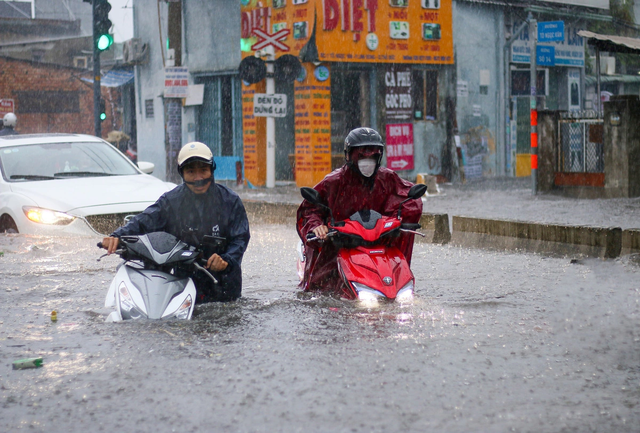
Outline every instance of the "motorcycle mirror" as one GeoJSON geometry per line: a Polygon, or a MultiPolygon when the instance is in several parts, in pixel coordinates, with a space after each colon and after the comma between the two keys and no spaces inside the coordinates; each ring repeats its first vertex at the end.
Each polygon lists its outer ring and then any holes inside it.
{"type": "Polygon", "coordinates": [[[408,193],[408,198],[404,200],[400,203],[400,207],[398,209],[397,217],[400,218],[401,214],[402,204],[408,201],[413,199],[417,199],[421,197],[426,193],[427,189],[427,185],[423,184],[414,184],[410,189],[408,193]]]}
{"type": "Polygon", "coordinates": [[[332,224],[335,224],[335,221],[332,212],[330,208],[321,203],[320,195],[318,191],[312,188],[308,187],[302,187],[300,190],[303,198],[309,202],[315,205],[325,209],[329,212],[332,224]]]}
{"type": "Polygon", "coordinates": [[[410,189],[408,194],[408,198],[412,199],[416,199],[421,197],[426,193],[427,189],[427,185],[423,184],[414,184],[410,189]]]}
{"type": "Polygon", "coordinates": [[[320,197],[318,191],[312,188],[308,187],[302,187],[300,191],[303,198],[311,203],[316,205],[320,203],[320,197]]]}

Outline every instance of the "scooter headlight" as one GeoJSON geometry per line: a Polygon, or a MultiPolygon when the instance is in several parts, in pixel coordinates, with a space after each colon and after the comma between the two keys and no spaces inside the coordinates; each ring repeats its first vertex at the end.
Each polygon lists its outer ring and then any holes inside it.
{"type": "Polygon", "coordinates": [[[363,284],[355,282],[351,283],[356,290],[358,294],[358,299],[366,301],[376,301],[381,298],[385,298],[385,295],[382,293],[363,284]]]}
{"type": "Polygon", "coordinates": [[[413,298],[414,284],[413,280],[408,283],[397,293],[396,297],[396,301],[401,302],[407,302],[412,300],[413,298]]]}
{"type": "Polygon", "coordinates": [[[127,315],[133,319],[137,319],[141,317],[146,317],[146,315],[140,311],[140,310],[136,305],[129,291],[124,282],[122,282],[118,289],[120,296],[120,308],[122,313],[127,315]]]}
{"type": "Polygon", "coordinates": [[[191,296],[192,295],[188,295],[176,312],[174,316],[178,319],[185,320],[189,318],[189,314],[191,307],[193,303],[191,296]]]}

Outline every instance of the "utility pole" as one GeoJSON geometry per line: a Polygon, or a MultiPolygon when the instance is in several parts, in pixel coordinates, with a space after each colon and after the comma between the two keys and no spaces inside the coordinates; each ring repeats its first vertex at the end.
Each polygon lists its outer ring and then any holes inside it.
{"type": "MultiPolygon", "coordinates": [[[[271,116],[266,117],[266,133],[267,143],[266,166],[267,170],[266,181],[266,188],[275,188],[275,149],[276,145],[275,140],[275,117],[271,116]]],[[[266,52],[266,94],[271,95],[275,94],[274,64],[275,58],[275,52],[274,47],[270,45],[264,49],[266,52]]]]}
{"type": "Polygon", "coordinates": [[[531,44],[530,67],[530,79],[531,89],[530,104],[531,152],[531,169],[532,191],[533,196],[537,194],[537,180],[538,158],[538,126],[537,95],[537,21],[530,12],[528,18],[531,44]]]}
{"type": "MultiPolygon", "coordinates": [[[[508,163],[509,168],[513,171],[514,162],[511,158],[511,152],[507,153],[507,149],[510,149],[511,131],[511,113],[510,109],[511,99],[511,72],[510,68],[511,60],[511,47],[528,25],[527,21],[523,21],[518,28],[514,30],[510,37],[506,40],[504,48],[504,63],[505,97],[503,102],[505,105],[505,150],[504,161],[508,163]]],[[[507,174],[511,174],[511,171],[507,174]]]]}

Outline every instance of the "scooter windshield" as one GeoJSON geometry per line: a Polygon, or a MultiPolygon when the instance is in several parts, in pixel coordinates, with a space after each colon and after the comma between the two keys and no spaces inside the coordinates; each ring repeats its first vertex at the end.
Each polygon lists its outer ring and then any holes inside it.
{"type": "Polygon", "coordinates": [[[190,250],[188,245],[172,235],[164,232],[154,232],[145,235],[133,236],[123,236],[122,239],[127,245],[127,249],[131,251],[141,259],[150,261],[159,265],[191,260],[196,256],[196,252],[190,250]]]}
{"type": "Polygon", "coordinates": [[[366,229],[371,230],[375,228],[378,220],[382,218],[381,214],[373,210],[362,210],[353,214],[349,219],[360,224],[366,229]]]}

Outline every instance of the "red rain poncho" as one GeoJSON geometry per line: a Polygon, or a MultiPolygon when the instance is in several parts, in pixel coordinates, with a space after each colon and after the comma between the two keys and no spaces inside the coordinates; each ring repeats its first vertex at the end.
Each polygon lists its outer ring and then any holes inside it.
{"type": "MultiPolygon", "coordinates": [[[[396,216],[400,202],[407,198],[408,192],[413,184],[400,178],[396,173],[384,167],[380,167],[372,179],[366,179],[349,166],[345,165],[329,174],[314,187],[320,194],[323,204],[331,208],[336,222],[346,220],[357,211],[365,209],[374,210],[385,216],[396,216]]],[[[327,211],[304,200],[297,211],[297,231],[304,244],[304,251],[306,256],[304,278],[299,287],[307,291],[320,291],[341,294],[344,289],[343,282],[338,273],[336,261],[338,250],[330,241],[325,241],[319,250],[320,242],[306,242],[306,235],[317,227],[330,221],[330,217],[327,211]]],[[[415,223],[419,222],[422,212],[422,200],[410,200],[402,205],[402,222],[415,223]]],[[[414,238],[414,234],[402,233],[393,243],[405,256],[410,265],[414,238]]]]}

